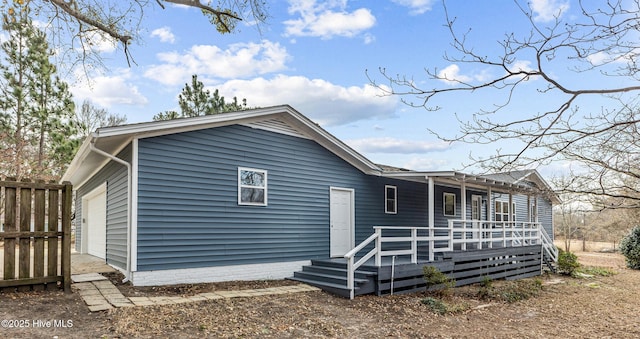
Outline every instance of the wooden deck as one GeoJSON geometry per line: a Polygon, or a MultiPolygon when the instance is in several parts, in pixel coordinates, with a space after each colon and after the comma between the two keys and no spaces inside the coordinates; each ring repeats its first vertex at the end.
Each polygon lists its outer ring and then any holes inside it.
{"type": "MultiPolygon", "coordinates": [[[[423,276],[423,266],[434,266],[456,281],[456,287],[480,282],[487,278],[494,280],[501,279],[513,280],[540,275],[542,271],[542,247],[538,245],[445,252],[436,261],[420,261],[413,264],[410,259],[405,257],[391,258],[384,258],[380,266],[376,266],[372,260],[368,261],[356,270],[355,285],[355,295],[371,294],[382,295],[409,293],[424,291],[426,286],[423,276]]],[[[297,272],[292,279],[302,281],[343,297],[350,298],[350,289],[346,286],[347,276],[347,260],[343,258],[314,260],[311,265],[303,267],[303,271],[297,272]]]]}

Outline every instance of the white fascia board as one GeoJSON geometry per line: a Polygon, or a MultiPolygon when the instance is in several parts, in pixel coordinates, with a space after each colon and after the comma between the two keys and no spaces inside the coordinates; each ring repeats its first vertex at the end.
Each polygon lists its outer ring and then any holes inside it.
{"type": "Polygon", "coordinates": [[[88,136],[81,145],[77,152],[72,161],[63,175],[60,180],[60,182],[70,181],[73,174],[79,168],[82,161],[87,155],[90,151],[90,143],[93,136],[88,136]]]}
{"type": "Polygon", "coordinates": [[[121,135],[159,135],[208,128],[212,125],[228,122],[239,123],[252,118],[273,114],[281,113],[292,109],[288,106],[275,106],[273,107],[218,114],[189,118],[184,118],[162,121],[156,121],[97,129],[96,137],[107,137],[121,135]]]}

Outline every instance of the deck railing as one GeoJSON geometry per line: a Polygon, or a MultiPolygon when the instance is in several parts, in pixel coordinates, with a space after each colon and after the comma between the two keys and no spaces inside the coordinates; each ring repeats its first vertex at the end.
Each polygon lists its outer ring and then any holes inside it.
{"type": "Polygon", "coordinates": [[[381,266],[383,258],[395,256],[409,256],[411,263],[418,263],[419,257],[423,257],[429,261],[434,261],[436,253],[457,250],[526,246],[540,244],[551,258],[555,261],[557,260],[557,251],[550,238],[540,223],[532,222],[500,221],[449,220],[447,227],[381,226],[373,226],[375,233],[343,256],[347,259],[347,288],[351,290],[351,298],[354,298],[354,274],[357,269],[373,257],[375,266],[381,266]],[[372,246],[361,258],[358,253],[372,246]]]}

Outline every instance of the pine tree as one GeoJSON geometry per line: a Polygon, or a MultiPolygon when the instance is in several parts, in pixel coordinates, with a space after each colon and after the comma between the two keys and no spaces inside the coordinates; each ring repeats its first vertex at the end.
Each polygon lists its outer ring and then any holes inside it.
{"type": "Polygon", "coordinates": [[[51,176],[60,173],[61,169],[71,160],[79,144],[79,139],[69,137],[78,133],[74,119],[74,105],[67,85],[56,74],[56,67],[49,60],[49,49],[45,34],[35,29],[29,41],[28,59],[31,63],[31,70],[28,85],[31,97],[35,104],[31,109],[30,115],[34,118],[34,127],[37,127],[37,161],[33,166],[37,177],[51,176]]]}
{"type": "Polygon", "coordinates": [[[169,120],[178,118],[193,117],[237,111],[247,109],[247,103],[245,98],[241,105],[235,96],[231,103],[227,103],[224,96],[220,96],[218,88],[212,93],[204,88],[204,84],[198,80],[197,75],[192,75],[192,79],[191,84],[187,83],[178,97],[180,112],[170,111],[162,112],[154,116],[152,120],[169,120]]]}
{"type": "Polygon", "coordinates": [[[37,29],[29,18],[27,5],[3,17],[3,30],[9,35],[9,39],[0,46],[1,50],[4,54],[1,70],[0,88],[3,94],[0,100],[0,117],[3,139],[1,146],[7,157],[1,158],[3,175],[19,178],[28,177],[35,179],[54,179],[60,175],[74,154],[79,144],[79,139],[74,137],[77,133],[77,125],[74,119],[74,105],[67,85],[56,74],[56,67],[49,61],[50,51],[45,34],[37,29]]]}
{"type": "Polygon", "coordinates": [[[2,153],[6,155],[3,159],[2,174],[6,176],[12,176],[19,178],[30,174],[27,154],[29,145],[32,141],[28,128],[32,122],[32,117],[28,115],[31,104],[29,100],[27,84],[29,77],[28,39],[33,33],[33,28],[31,24],[22,24],[28,20],[26,11],[19,11],[3,16],[2,29],[8,33],[8,38],[0,47],[5,54],[3,62],[0,66],[2,76],[0,104],[0,114],[2,133],[2,153]]]}

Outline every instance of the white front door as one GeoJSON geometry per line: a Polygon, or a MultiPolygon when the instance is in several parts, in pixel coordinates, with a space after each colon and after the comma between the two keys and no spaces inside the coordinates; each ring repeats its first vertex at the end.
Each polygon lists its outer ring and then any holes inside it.
{"type": "Polygon", "coordinates": [[[91,255],[104,259],[106,256],[106,191],[99,189],[91,193],[83,199],[86,205],[83,211],[83,231],[86,235],[86,252],[91,255]]]}
{"type": "Polygon", "coordinates": [[[355,221],[354,198],[354,189],[336,188],[332,187],[330,190],[330,257],[341,257],[354,247],[354,225],[355,221]]]}

